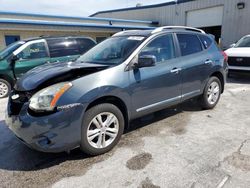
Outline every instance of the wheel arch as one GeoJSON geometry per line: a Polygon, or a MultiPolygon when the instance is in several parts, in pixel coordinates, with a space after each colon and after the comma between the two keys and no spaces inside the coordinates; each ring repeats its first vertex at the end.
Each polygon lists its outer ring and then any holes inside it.
{"type": "Polygon", "coordinates": [[[125,123],[125,129],[128,128],[129,122],[129,113],[126,105],[124,101],[118,97],[109,95],[110,96],[103,96],[99,98],[96,99],[90,103],[89,104],[86,109],[85,111],[86,111],[92,107],[97,105],[100,104],[105,103],[109,103],[114,105],[120,109],[124,117],[125,123]]]}
{"type": "Polygon", "coordinates": [[[225,92],[224,91],[225,82],[223,74],[219,71],[217,71],[213,73],[209,76],[212,77],[213,77],[213,76],[218,78],[220,80],[222,88],[221,93],[225,92]]]}
{"type": "Polygon", "coordinates": [[[0,74],[0,79],[3,79],[10,83],[11,87],[15,86],[14,85],[14,81],[8,76],[0,74]]]}

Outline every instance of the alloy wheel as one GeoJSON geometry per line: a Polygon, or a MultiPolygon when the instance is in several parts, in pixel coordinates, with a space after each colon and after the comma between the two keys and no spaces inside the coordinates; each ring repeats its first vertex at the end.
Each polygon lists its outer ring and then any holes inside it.
{"type": "Polygon", "coordinates": [[[0,81],[0,98],[3,97],[4,97],[8,94],[9,90],[9,89],[6,83],[0,81]]]}
{"type": "Polygon", "coordinates": [[[215,82],[213,82],[209,85],[207,93],[207,97],[208,103],[212,105],[216,103],[218,101],[220,93],[220,87],[218,83],[214,81],[215,82]]]}
{"type": "Polygon", "coordinates": [[[88,126],[87,133],[87,139],[89,144],[93,147],[98,149],[105,148],[111,144],[114,141],[118,134],[119,130],[119,123],[118,118],[112,113],[108,112],[104,112],[95,116],[91,121],[88,126]]]}

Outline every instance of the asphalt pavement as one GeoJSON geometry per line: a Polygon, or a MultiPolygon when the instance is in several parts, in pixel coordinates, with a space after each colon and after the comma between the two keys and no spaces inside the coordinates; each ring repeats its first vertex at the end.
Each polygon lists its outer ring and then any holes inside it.
{"type": "Polygon", "coordinates": [[[0,187],[51,187],[55,188],[95,187],[109,188],[126,187],[154,188],[159,187],[188,187],[192,188],[205,187],[250,188],[250,75],[243,78],[237,77],[231,78],[220,101],[215,109],[206,111],[200,109],[195,100],[187,102],[181,105],[152,114],[132,122],[132,127],[122,138],[118,146],[110,152],[100,156],[88,157],[77,148],[70,153],[48,154],[35,151],[30,149],[20,142],[6,126],[4,120],[4,115],[7,99],[0,99],[0,187]]]}

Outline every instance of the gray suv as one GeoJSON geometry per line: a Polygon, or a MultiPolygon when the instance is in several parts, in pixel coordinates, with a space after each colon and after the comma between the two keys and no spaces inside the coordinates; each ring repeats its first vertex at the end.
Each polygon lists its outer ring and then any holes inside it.
{"type": "Polygon", "coordinates": [[[57,152],[68,151],[79,146],[83,152],[92,155],[102,154],[110,150],[118,143],[125,128],[128,128],[130,120],[152,113],[195,97],[199,98],[200,103],[204,109],[211,109],[215,107],[219,100],[224,88],[228,66],[226,61],[227,57],[217,46],[212,36],[199,29],[184,27],[159,27],[155,30],[133,31],[122,31],[107,39],[93,48],[73,62],[57,63],[40,66],[30,71],[18,80],[9,98],[6,120],[9,127],[19,139],[30,147],[43,152],[57,152]]]}

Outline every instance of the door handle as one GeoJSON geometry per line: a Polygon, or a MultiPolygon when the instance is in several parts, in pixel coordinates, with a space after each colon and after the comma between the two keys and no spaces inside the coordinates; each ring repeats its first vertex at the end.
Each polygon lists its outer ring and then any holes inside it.
{"type": "Polygon", "coordinates": [[[169,72],[177,74],[183,69],[179,68],[174,68],[169,72]]]}
{"type": "Polygon", "coordinates": [[[204,64],[209,65],[213,63],[213,61],[211,60],[206,60],[204,64]]]}

